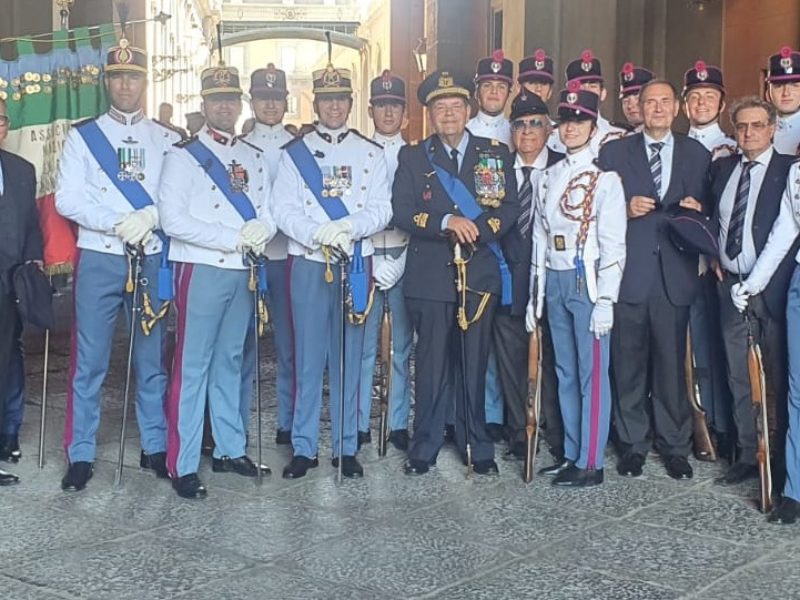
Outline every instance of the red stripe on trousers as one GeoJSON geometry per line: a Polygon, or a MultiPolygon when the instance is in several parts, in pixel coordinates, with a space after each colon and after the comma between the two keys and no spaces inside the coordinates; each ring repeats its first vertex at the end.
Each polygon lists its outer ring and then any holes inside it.
{"type": "Polygon", "coordinates": [[[600,340],[596,338],[593,341],[592,378],[591,385],[589,449],[587,465],[587,469],[594,469],[596,465],[597,453],[597,448],[599,433],[599,424],[601,385],[601,347],[600,340]]]}
{"type": "Polygon", "coordinates": [[[166,407],[167,429],[167,466],[170,473],[173,477],[177,477],[177,460],[180,449],[180,437],[178,429],[179,421],[179,407],[181,394],[182,374],[182,362],[184,351],[188,290],[193,268],[193,264],[176,263],[176,300],[177,318],[176,345],[173,359],[172,378],[170,384],[166,407]]]}

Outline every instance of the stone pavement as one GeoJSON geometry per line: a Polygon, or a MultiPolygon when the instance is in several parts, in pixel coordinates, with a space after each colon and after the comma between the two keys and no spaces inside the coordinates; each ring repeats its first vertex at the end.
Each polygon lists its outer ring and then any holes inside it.
{"type": "MultiPolygon", "coordinates": [[[[501,477],[468,479],[453,451],[443,450],[436,469],[423,478],[408,478],[401,473],[402,455],[392,448],[386,458],[377,459],[374,444],[361,451],[367,477],[338,486],[327,458],[305,478],[291,483],[279,477],[289,451],[274,445],[275,411],[270,351],[265,352],[265,460],[276,472],[260,486],[235,474],[214,474],[205,458],[200,473],[210,492],[205,502],[180,500],[167,483],[139,470],[136,422],[131,418],[122,488],[113,488],[126,344],[122,330],[111,359],[112,374],[106,386],[95,476],[86,491],[69,496],[58,488],[64,467],[61,445],[68,363],[67,299],[61,296],[61,323],[52,343],[46,466],[41,472],[36,467],[42,360],[42,336],[28,337],[28,401],[22,440],[24,460],[10,468],[23,478],[19,487],[0,489],[0,596],[3,600],[108,599],[275,600],[405,598],[504,599],[674,599],[800,598],[800,527],[769,526],[755,508],[756,485],[722,489],[712,483],[724,467],[694,462],[695,478],[687,483],[669,480],[657,458],[649,458],[643,478],[630,480],[619,478],[610,462],[603,487],[577,491],[555,490],[542,478],[526,486],[519,478],[519,463],[500,463],[501,477]]],[[[322,458],[329,455],[328,428],[324,428],[322,458]]]]}

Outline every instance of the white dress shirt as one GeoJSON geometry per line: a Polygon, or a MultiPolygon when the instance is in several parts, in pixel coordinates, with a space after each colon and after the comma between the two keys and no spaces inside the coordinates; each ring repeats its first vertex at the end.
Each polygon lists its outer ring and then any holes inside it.
{"type": "Polygon", "coordinates": [[[665,195],[670,185],[673,160],[674,138],[673,134],[670,132],[662,139],[658,141],[643,133],[645,144],[647,162],[651,161],[652,152],[650,144],[658,142],[663,144],[660,151],[661,161],[661,186],[659,191],[660,195],[658,199],[660,201],[665,195]]]}
{"type": "Polygon", "coordinates": [[[742,171],[742,164],[751,161],[744,156],[739,164],[734,168],[721,196],[719,208],[720,230],[719,234],[720,262],[723,269],[733,273],[741,273],[745,275],[750,272],[756,262],[757,256],[752,233],[753,219],[761,187],[770,161],[774,151],[771,147],[754,159],[755,164],[750,169],[750,183],[742,239],[742,250],[736,260],[730,260],[725,250],[727,241],[729,224],[735,201],[739,181],[742,171]]]}
{"type": "MultiPolygon", "coordinates": [[[[400,133],[393,136],[386,136],[376,132],[373,136],[372,140],[383,147],[385,160],[386,160],[390,189],[393,183],[398,164],[398,155],[401,148],[405,145],[405,141],[400,133]]],[[[408,234],[401,230],[395,228],[391,228],[372,235],[372,242],[376,249],[382,249],[403,248],[408,245],[409,238],[408,234]]]]}

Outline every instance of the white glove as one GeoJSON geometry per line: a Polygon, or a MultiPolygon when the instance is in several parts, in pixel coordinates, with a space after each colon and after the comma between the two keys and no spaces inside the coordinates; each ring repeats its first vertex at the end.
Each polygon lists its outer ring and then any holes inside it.
{"type": "Polygon", "coordinates": [[[251,219],[244,224],[240,231],[240,239],[244,242],[251,246],[265,245],[269,238],[269,229],[263,222],[256,219],[251,219]]]}
{"type": "Polygon", "coordinates": [[[532,333],[535,331],[537,323],[536,306],[535,307],[536,299],[531,298],[526,306],[525,323],[527,333],[532,333]]]}
{"type": "Polygon", "coordinates": [[[748,304],[749,296],[752,295],[752,290],[749,289],[747,282],[733,284],[731,288],[731,296],[732,302],[736,308],[740,313],[744,312],[748,304]]]}
{"type": "Polygon", "coordinates": [[[158,214],[155,206],[149,206],[142,209],[136,210],[129,213],[118,223],[114,225],[113,231],[124,243],[135,246],[141,244],[147,244],[152,236],[152,232],[158,224],[158,214]]]}
{"type": "Polygon", "coordinates": [[[596,303],[592,312],[590,323],[590,330],[595,336],[598,339],[610,333],[613,326],[614,317],[613,316],[613,304],[610,300],[600,298],[596,303]]]}
{"type": "Polygon", "coordinates": [[[387,290],[395,286],[402,276],[405,268],[406,254],[404,250],[398,258],[394,258],[388,255],[381,261],[376,261],[373,276],[377,284],[378,289],[382,290],[387,290]]]}
{"type": "Polygon", "coordinates": [[[352,255],[353,251],[352,250],[352,238],[349,232],[340,231],[333,237],[328,245],[338,248],[349,255],[352,255]]]}
{"type": "Polygon", "coordinates": [[[353,228],[351,223],[345,219],[339,219],[334,221],[329,221],[319,226],[314,235],[313,240],[320,245],[334,245],[334,239],[339,235],[347,233],[348,238],[352,235],[353,228]]]}

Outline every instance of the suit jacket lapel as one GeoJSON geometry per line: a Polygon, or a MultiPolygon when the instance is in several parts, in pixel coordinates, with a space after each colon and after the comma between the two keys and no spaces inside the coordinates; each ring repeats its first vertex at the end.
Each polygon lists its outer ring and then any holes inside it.
{"type": "Polygon", "coordinates": [[[683,197],[679,189],[677,194],[671,194],[670,192],[676,186],[680,186],[682,182],[682,162],[678,160],[681,151],[679,138],[673,135],[673,144],[672,161],[669,186],[662,195],[662,199],[665,205],[679,202],[683,197]]]}
{"type": "Polygon", "coordinates": [[[632,173],[640,173],[650,181],[649,189],[650,189],[650,196],[657,199],[657,196],[654,183],[652,181],[652,177],[649,164],[649,152],[646,146],[643,134],[639,133],[635,135],[638,137],[638,142],[629,146],[629,161],[632,167],[632,173]]]}
{"type": "Polygon", "coordinates": [[[757,197],[754,212],[752,225],[755,226],[760,220],[760,215],[765,211],[769,209],[769,201],[766,199],[774,195],[777,196],[777,202],[780,202],[782,189],[785,185],[785,177],[780,177],[781,170],[777,153],[773,152],[771,159],[766,167],[766,171],[757,197]],[[775,194],[776,191],[780,193],[775,194]]]}

